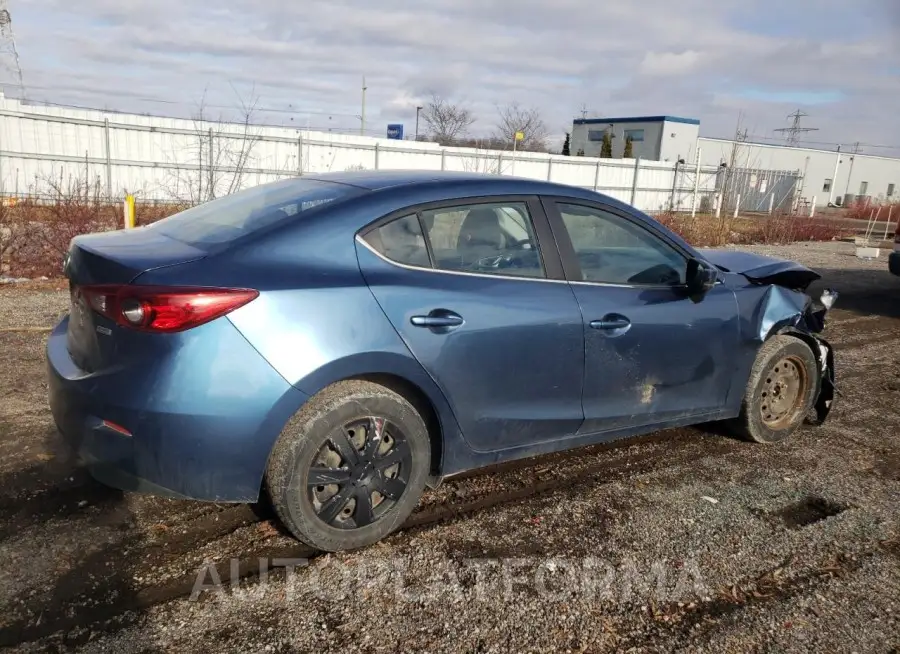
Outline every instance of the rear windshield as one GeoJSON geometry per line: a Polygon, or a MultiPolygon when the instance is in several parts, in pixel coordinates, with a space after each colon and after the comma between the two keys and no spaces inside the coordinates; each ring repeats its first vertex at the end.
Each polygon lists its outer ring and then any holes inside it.
{"type": "Polygon", "coordinates": [[[282,220],[315,210],[326,204],[360,194],[363,190],[353,186],[306,179],[290,179],[258,186],[198,205],[152,224],[149,228],[157,230],[169,237],[197,247],[212,247],[233,241],[282,220]]]}

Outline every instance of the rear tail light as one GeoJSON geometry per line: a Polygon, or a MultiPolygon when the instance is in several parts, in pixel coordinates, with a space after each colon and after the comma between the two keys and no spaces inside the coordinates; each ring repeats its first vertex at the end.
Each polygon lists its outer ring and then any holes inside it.
{"type": "Polygon", "coordinates": [[[258,291],[250,289],[231,289],[186,287],[182,288],[120,285],[79,286],[75,291],[82,294],[86,302],[94,311],[124,327],[141,331],[164,333],[179,332],[202,325],[226,314],[250,302],[259,295],[258,291]]]}

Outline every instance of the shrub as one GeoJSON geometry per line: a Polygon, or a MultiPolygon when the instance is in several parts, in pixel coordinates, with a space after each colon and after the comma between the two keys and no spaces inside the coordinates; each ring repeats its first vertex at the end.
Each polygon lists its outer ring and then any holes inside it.
{"type": "Polygon", "coordinates": [[[718,247],[728,244],[785,244],[802,241],[828,241],[848,235],[851,231],[828,219],[814,218],[787,215],[752,218],[718,218],[703,214],[693,218],[688,214],[667,212],[654,216],[659,222],[678,234],[688,242],[697,247],[718,247]]]}
{"type": "Polygon", "coordinates": [[[603,140],[601,145],[601,149],[600,156],[602,158],[612,158],[612,137],[609,131],[604,132],[603,140]]]}
{"type": "Polygon", "coordinates": [[[869,220],[873,210],[877,210],[872,208],[871,203],[861,200],[855,200],[847,205],[844,214],[846,218],[858,220],[869,220]]]}

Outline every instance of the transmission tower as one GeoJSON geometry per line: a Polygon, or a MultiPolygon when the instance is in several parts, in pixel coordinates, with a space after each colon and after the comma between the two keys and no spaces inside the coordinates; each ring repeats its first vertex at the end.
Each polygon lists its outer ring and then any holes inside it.
{"type": "Polygon", "coordinates": [[[798,109],[798,110],[786,118],[792,119],[792,123],[790,127],[776,129],[773,131],[786,134],[787,145],[795,147],[798,143],[802,134],[818,130],[818,128],[802,127],[800,125],[801,119],[809,115],[798,109]]]}
{"type": "Polygon", "coordinates": [[[19,90],[21,97],[24,98],[25,94],[22,72],[19,61],[19,57],[17,49],[7,0],[0,0],[0,67],[7,75],[11,75],[19,90]]]}

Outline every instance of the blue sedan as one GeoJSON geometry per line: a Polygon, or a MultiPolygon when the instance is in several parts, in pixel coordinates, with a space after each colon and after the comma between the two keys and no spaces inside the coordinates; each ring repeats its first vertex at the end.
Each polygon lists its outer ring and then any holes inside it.
{"type": "Polygon", "coordinates": [[[723,420],[745,438],[765,444],[785,439],[804,422],[823,422],[834,399],[833,353],[820,333],[834,293],[815,301],[804,292],[819,275],[793,262],[728,250],[696,250],[648,216],[605,195],[559,184],[488,175],[398,171],[314,175],[267,184],[203,204],[144,228],[75,237],[64,263],[71,290],[71,310],[50,335],[47,347],[50,403],[56,424],[98,480],[120,489],[217,502],[255,502],[267,495],[284,525],[302,542],[329,551],[360,547],[383,538],[407,519],[424,489],[465,470],[677,426],[723,420]]]}

